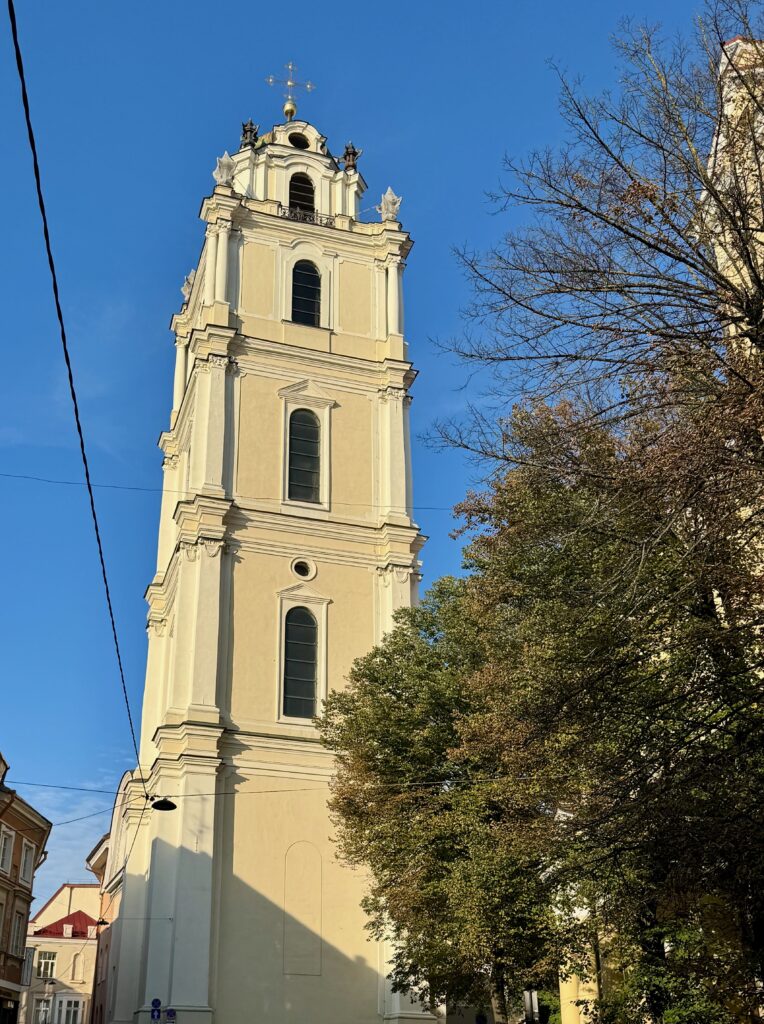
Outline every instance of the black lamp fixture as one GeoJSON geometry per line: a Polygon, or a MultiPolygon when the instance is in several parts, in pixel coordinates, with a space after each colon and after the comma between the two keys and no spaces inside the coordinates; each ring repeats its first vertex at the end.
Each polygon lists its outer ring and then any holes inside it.
{"type": "Polygon", "coordinates": [[[154,797],[150,798],[151,804],[151,808],[156,811],[172,811],[177,809],[177,804],[167,797],[154,797]]]}

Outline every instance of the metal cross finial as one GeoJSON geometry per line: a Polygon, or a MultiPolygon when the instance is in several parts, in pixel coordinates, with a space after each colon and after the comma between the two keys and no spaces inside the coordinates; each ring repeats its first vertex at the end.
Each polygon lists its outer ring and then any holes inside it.
{"type": "Polygon", "coordinates": [[[269,75],[265,81],[269,86],[282,85],[286,88],[285,96],[284,113],[288,121],[291,121],[295,115],[297,107],[294,94],[294,90],[298,88],[305,88],[307,92],[311,92],[316,87],[310,80],[304,83],[297,81],[297,67],[292,61],[284,65],[288,75],[285,79],[278,79],[273,75],[269,75]]]}

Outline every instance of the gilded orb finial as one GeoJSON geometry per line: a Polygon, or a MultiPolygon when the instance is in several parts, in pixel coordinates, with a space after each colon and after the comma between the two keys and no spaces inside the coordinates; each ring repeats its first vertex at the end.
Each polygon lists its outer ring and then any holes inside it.
{"type": "Polygon", "coordinates": [[[304,83],[297,81],[297,67],[292,61],[284,65],[288,76],[284,79],[278,79],[273,75],[269,75],[265,81],[269,86],[280,85],[285,86],[285,103],[283,109],[284,115],[288,121],[292,121],[297,112],[297,108],[294,90],[298,88],[305,88],[306,92],[312,92],[316,85],[309,81],[304,83]]]}

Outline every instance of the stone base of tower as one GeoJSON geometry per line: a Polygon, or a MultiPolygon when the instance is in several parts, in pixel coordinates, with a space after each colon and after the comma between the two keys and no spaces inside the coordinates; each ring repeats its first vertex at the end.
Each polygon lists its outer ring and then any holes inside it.
{"type": "MultiPolygon", "coordinates": [[[[278,744],[246,754],[247,767],[239,757],[235,783],[239,796],[224,800],[220,824],[220,898],[214,972],[216,1018],[222,1022],[243,1017],[286,1024],[373,1024],[386,1014],[384,977],[380,973],[380,944],[369,937],[360,903],[365,891],[364,877],[338,862],[327,807],[326,757],[315,744],[307,744],[301,762],[271,773],[255,767],[255,761],[279,759],[278,744]]],[[[225,790],[233,789],[234,777],[230,774],[225,790]]]]}

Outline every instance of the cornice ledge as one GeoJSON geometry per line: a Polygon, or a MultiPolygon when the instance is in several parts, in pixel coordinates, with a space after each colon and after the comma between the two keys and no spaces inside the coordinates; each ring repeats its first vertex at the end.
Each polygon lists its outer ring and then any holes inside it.
{"type": "Polygon", "coordinates": [[[386,357],[381,362],[381,366],[388,378],[382,386],[386,385],[410,387],[418,376],[418,372],[409,360],[403,360],[386,357]]]}
{"type": "Polygon", "coordinates": [[[198,360],[205,360],[212,356],[229,356],[231,348],[237,344],[238,334],[236,327],[226,327],[209,323],[207,326],[195,328],[191,333],[188,344],[189,352],[198,360]]]}
{"type": "Polygon", "coordinates": [[[198,530],[203,524],[205,533],[212,531],[211,535],[222,537],[225,533],[223,520],[233,507],[233,501],[227,497],[196,493],[192,498],[178,502],[173,517],[181,531],[193,530],[195,536],[201,536],[198,530]]]}
{"type": "Polygon", "coordinates": [[[212,195],[204,198],[202,202],[199,215],[202,220],[213,224],[220,218],[224,220],[232,220],[235,213],[241,205],[243,197],[233,193],[227,195],[216,189],[212,195]]]}
{"type": "Polygon", "coordinates": [[[205,711],[216,718],[216,722],[184,721],[176,725],[162,724],[156,730],[152,739],[158,750],[158,754],[155,764],[159,768],[163,763],[168,767],[180,761],[190,764],[200,765],[205,763],[218,765],[220,761],[218,748],[225,729],[219,724],[220,715],[216,708],[209,707],[205,711]]]}
{"type": "Polygon", "coordinates": [[[171,457],[177,454],[177,425],[176,428],[162,432],[159,437],[157,444],[166,457],[171,457]]]}
{"type": "Polygon", "coordinates": [[[248,369],[247,360],[253,360],[252,372],[258,368],[256,360],[263,354],[278,356],[280,363],[298,363],[304,375],[306,362],[332,369],[340,368],[351,374],[363,375],[373,378],[375,384],[379,381],[380,369],[384,364],[375,359],[359,356],[349,356],[323,350],[304,348],[298,345],[293,345],[286,341],[279,341],[256,337],[245,333],[240,333],[236,342],[237,350],[236,355],[243,358],[242,369],[248,369]]]}
{"type": "Polygon", "coordinates": [[[388,539],[394,542],[403,543],[410,543],[417,537],[425,537],[420,533],[418,525],[412,521],[408,523],[398,523],[389,521],[385,521],[379,524],[379,542],[384,543],[388,539]]]}

